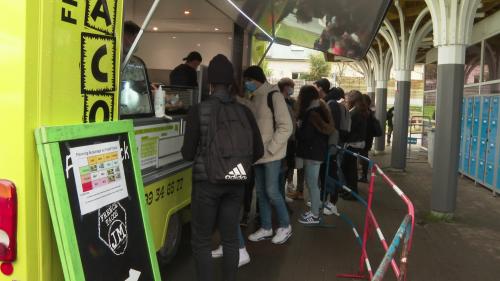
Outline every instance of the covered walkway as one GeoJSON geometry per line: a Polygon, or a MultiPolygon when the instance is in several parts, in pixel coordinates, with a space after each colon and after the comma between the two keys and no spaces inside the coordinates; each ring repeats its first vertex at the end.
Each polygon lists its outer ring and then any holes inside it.
{"type": "MultiPolygon", "coordinates": [[[[419,281],[441,281],[445,280],[464,281],[478,280],[493,281],[500,279],[500,199],[492,196],[491,191],[477,185],[465,178],[458,178],[458,188],[457,207],[453,221],[447,222],[433,222],[428,215],[432,181],[432,170],[427,163],[426,153],[418,152],[418,159],[408,161],[407,172],[387,172],[412,200],[415,206],[417,221],[414,236],[414,247],[409,257],[408,280],[419,281]]],[[[334,222],[336,229],[304,227],[296,221],[303,208],[303,202],[297,200],[293,205],[293,224],[294,235],[286,245],[276,246],[267,241],[258,243],[247,242],[247,247],[252,259],[251,263],[241,268],[238,277],[240,281],[264,280],[269,281],[299,281],[344,280],[335,277],[339,273],[351,273],[357,270],[360,251],[350,227],[337,217],[329,217],[327,222],[334,222]]],[[[405,212],[405,207],[393,191],[386,187],[378,176],[373,209],[387,240],[391,240],[405,212]]],[[[183,241],[177,257],[170,265],[162,269],[164,280],[194,280],[194,268],[189,239],[189,225],[184,230],[183,241]]],[[[353,219],[359,228],[362,224],[364,213],[359,203],[340,200],[338,204],[340,210],[353,219]]],[[[378,267],[383,251],[375,236],[371,241],[368,248],[373,268],[378,267]]],[[[389,153],[374,157],[382,167],[389,167],[391,155],[389,153]]],[[[367,184],[360,186],[361,195],[366,196],[367,184]]],[[[395,280],[389,268],[385,280],[395,280]]],[[[250,225],[246,232],[249,233],[254,228],[250,225]]]]}

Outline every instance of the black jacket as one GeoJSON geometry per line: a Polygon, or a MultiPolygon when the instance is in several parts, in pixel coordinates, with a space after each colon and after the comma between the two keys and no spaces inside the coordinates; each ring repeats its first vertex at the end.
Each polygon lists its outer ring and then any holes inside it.
{"type": "Polygon", "coordinates": [[[263,156],[264,150],[261,136],[255,118],[250,110],[245,106],[236,102],[235,98],[224,92],[216,92],[205,101],[200,104],[193,107],[189,113],[187,120],[186,128],[183,145],[181,151],[184,160],[189,161],[194,161],[193,168],[193,179],[196,181],[207,181],[208,177],[206,172],[205,163],[207,140],[208,130],[213,108],[217,102],[234,102],[235,106],[241,106],[249,120],[253,133],[253,161],[255,162],[263,156]]]}
{"type": "Polygon", "coordinates": [[[321,103],[320,107],[313,108],[307,112],[301,121],[301,125],[297,130],[296,136],[297,144],[297,157],[305,159],[320,161],[324,161],[325,159],[328,148],[328,141],[329,137],[335,130],[334,124],[326,104],[321,103]]]}
{"type": "Polygon", "coordinates": [[[371,109],[370,112],[369,116],[367,120],[367,126],[365,142],[365,150],[371,150],[373,146],[374,137],[375,137],[373,133],[375,130],[373,127],[373,123],[376,122],[378,122],[378,120],[376,120],[375,114],[371,109]]]}
{"type": "Polygon", "coordinates": [[[366,140],[366,136],[368,119],[366,115],[365,117],[356,107],[354,110],[350,112],[351,116],[351,129],[347,137],[346,142],[347,143],[359,142],[364,141],[366,140]]]}
{"type": "Polygon", "coordinates": [[[175,68],[170,74],[170,85],[177,86],[183,86],[194,87],[198,86],[197,79],[197,74],[196,70],[186,64],[181,64],[175,68]]]}

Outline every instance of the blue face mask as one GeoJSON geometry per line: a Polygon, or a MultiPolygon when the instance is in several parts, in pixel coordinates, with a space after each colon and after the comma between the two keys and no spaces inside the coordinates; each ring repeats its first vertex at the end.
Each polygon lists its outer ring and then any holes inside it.
{"type": "Polygon", "coordinates": [[[252,93],[257,90],[257,86],[255,85],[256,84],[250,81],[246,81],[245,84],[245,88],[248,92],[252,93]]]}
{"type": "Polygon", "coordinates": [[[288,96],[292,96],[294,93],[294,89],[293,88],[289,88],[288,91],[288,96]]]}

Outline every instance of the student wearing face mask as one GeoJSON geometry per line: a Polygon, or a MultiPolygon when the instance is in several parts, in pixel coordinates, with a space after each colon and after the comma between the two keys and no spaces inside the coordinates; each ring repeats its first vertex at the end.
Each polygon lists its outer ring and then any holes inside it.
{"type": "Polygon", "coordinates": [[[272,243],[277,244],[283,244],[291,237],[292,233],[289,216],[285,201],[280,191],[279,181],[279,177],[281,166],[281,162],[285,157],[289,138],[292,134],[293,130],[292,120],[285,99],[277,87],[269,84],[262,68],[255,66],[251,66],[244,71],[243,75],[245,82],[245,89],[252,94],[252,103],[254,104],[255,116],[262,138],[264,145],[264,156],[254,165],[257,196],[259,204],[261,224],[261,228],[249,236],[249,240],[254,242],[272,238],[272,243]],[[278,220],[278,228],[273,238],[273,234],[271,212],[271,204],[275,207],[278,220]]]}

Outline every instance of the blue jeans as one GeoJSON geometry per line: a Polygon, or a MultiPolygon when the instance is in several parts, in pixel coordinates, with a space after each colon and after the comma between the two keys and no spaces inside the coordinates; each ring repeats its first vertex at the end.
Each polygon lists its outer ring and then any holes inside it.
{"type": "Polygon", "coordinates": [[[267,230],[272,229],[271,204],[275,207],[278,219],[279,227],[287,227],[290,225],[290,221],[284,198],[280,191],[279,179],[281,166],[281,161],[279,160],[261,164],[255,166],[255,171],[256,189],[259,205],[261,222],[262,228],[267,230]]]}
{"type": "Polygon", "coordinates": [[[314,216],[318,217],[321,206],[320,191],[318,181],[321,164],[319,163],[305,163],[304,166],[305,176],[308,189],[309,187],[309,192],[311,203],[311,211],[314,216]]]}

